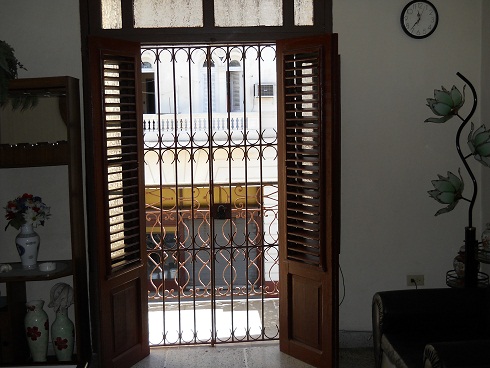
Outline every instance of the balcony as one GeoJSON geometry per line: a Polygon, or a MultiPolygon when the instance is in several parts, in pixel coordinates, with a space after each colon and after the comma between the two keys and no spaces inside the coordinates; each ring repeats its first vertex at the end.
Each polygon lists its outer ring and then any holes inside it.
{"type": "Polygon", "coordinates": [[[143,114],[144,139],[146,147],[152,147],[160,141],[165,146],[177,142],[182,146],[187,146],[192,142],[194,146],[208,145],[211,137],[212,143],[217,145],[230,141],[232,145],[253,144],[262,139],[266,142],[275,142],[277,134],[276,127],[277,116],[275,112],[262,112],[259,116],[258,112],[239,112],[235,113],[209,113],[187,114],[143,114]]]}

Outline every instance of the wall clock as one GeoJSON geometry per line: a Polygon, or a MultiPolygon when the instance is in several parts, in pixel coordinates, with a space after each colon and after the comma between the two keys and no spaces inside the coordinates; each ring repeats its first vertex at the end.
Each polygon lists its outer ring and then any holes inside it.
{"type": "Polygon", "coordinates": [[[413,38],[420,39],[430,36],[435,30],[438,24],[438,13],[436,7],[431,2],[423,0],[411,1],[403,8],[400,19],[402,28],[406,34],[413,38]]]}

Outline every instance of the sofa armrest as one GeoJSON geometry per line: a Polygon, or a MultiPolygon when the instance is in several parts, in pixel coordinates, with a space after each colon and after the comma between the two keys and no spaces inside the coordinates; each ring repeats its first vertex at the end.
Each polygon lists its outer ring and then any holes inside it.
{"type": "Polygon", "coordinates": [[[383,355],[381,347],[381,340],[383,332],[383,318],[384,316],[383,311],[383,307],[382,296],[378,293],[376,293],[373,298],[372,305],[372,326],[373,340],[375,360],[375,368],[381,368],[382,357],[383,355]]]}
{"type": "Polygon", "coordinates": [[[427,344],[424,351],[424,368],[462,368],[466,367],[481,368],[490,368],[490,360],[488,356],[488,352],[490,349],[490,340],[470,340],[466,341],[442,342],[427,344]]]}

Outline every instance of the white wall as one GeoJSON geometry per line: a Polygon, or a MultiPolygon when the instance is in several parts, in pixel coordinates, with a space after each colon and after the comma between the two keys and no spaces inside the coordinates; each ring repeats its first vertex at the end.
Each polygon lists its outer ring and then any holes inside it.
{"type": "Polygon", "coordinates": [[[51,0],[47,1],[25,0],[18,0],[14,1],[2,1],[0,15],[0,39],[4,40],[14,48],[16,56],[19,60],[28,70],[19,70],[19,78],[66,75],[81,79],[82,74],[81,63],[81,53],[79,5],[77,0],[51,0]]]}
{"type": "MultiPolygon", "coordinates": [[[[338,33],[342,65],[342,231],[341,266],[345,277],[346,293],[341,309],[340,328],[346,330],[371,330],[371,299],[374,291],[406,288],[406,274],[424,274],[426,287],[444,287],[445,274],[452,266],[452,260],[463,241],[467,206],[461,202],[452,213],[436,217],[432,215],[441,207],[425,193],[432,188],[430,181],[448,170],[456,171],[460,165],[453,143],[456,126],[455,119],[441,126],[422,122],[432,114],[425,104],[425,99],[432,96],[433,89],[462,84],[456,76],[457,71],[465,74],[480,91],[482,35],[481,31],[482,9],[488,14],[490,5],[481,0],[466,1],[463,8],[460,0],[432,0],[439,10],[440,20],[437,31],[428,39],[416,40],[408,38],[400,28],[399,15],[407,0],[334,0],[334,31],[338,33]]],[[[74,0],[18,0],[3,1],[0,16],[0,38],[12,44],[18,57],[29,70],[20,72],[20,77],[67,75],[81,78],[81,68],[78,2],[74,0]]],[[[10,198],[0,186],[0,204],[10,198]]],[[[481,226],[479,205],[475,212],[476,227],[481,226]]],[[[490,81],[489,71],[484,69],[484,82],[490,81]]],[[[483,57],[488,63],[490,56],[487,49],[483,57]]],[[[480,122],[478,110],[473,121],[480,122]]],[[[490,31],[486,25],[486,40],[490,31]]],[[[479,176],[481,168],[474,166],[479,176]]],[[[486,108],[483,116],[490,116],[486,108]]],[[[488,93],[482,97],[488,101],[488,93]]],[[[486,207],[486,219],[490,215],[486,207]]]]}
{"type": "MultiPolygon", "coordinates": [[[[334,32],[339,33],[342,76],[342,245],[340,261],[345,278],[346,295],[340,310],[340,328],[348,330],[371,330],[371,299],[375,291],[406,288],[406,274],[425,274],[425,287],[445,287],[445,271],[452,269],[452,260],[463,243],[468,209],[467,203],[460,202],[452,213],[434,217],[434,213],[443,206],[428,197],[427,190],[433,189],[430,181],[449,170],[456,172],[461,165],[454,146],[455,134],[458,124],[455,118],[443,125],[424,123],[425,118],[433,116],[424,99],[433,96],[433,90],[443,85],[449,89],[454,83],[461,89],[463,84],[455,74],[461,71],[480,91],[482,1],[462,2],[458,0],[431,0],[440,13],[438,29],[428,39],[416,40],[405,35],[400,26],[400,13],[409,0],[334,0],[333,14],[334,32]]],[[[480,227],[480,211],[478,205],[475,211],[475,226],[480,227]]],[[[464,176],[467,196],[471,196],[468,176],[464,176]]],[[[473,165],[476,175],[480,176],[480,165],[473,165]]],[[[472,121],[480,121],[478,110],[472,121]]]]}

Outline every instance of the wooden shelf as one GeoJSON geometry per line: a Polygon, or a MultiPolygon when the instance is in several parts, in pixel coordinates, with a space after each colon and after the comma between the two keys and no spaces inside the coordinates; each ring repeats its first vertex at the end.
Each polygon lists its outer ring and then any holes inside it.
{"type": "Polygon", "coordinates": [[[33,144],[26,143],[13,145],[5,144],[0,144],[0,168],[36,167],[45,166],[69,165],[69,151],[68,142],[64,141],[58,141],[60,142],[49,143],[45,142],[33,144]]]}
{"type": "Polygon", "coordinates": [[[56,269],[51,271],[42,271],[38,268],[32,269],[23,269],[21,263],[17,263],[9,264],[12,266],[12,270],[8,272],[0,273],[0,283],[15,282],[42,281],[51,280],[72,275],[72,260],[57,260],[55,261],[38,261],[38,265],[44,262],[52,262],[56,263],[56,269]]]}
{"type": "Polygon", "coordinates": [[[9,81],[9,94],[15,94],[44,95],[46,94],[60,96],[65,96],[67,93],[66,85],[69,83],[66,81],[73,78],[62,76],[56,76],[54,77],[26,78],[13,79],[9,81]]]}
{"type": "Polygon", "coordinates": [[[9,364],[9,367],[25,367],[26,365],[35,367],[36,366],[42,367],[46,367],[46,365],[53,366],[64,366],[62,367],[71,366],[77,366],[78,368],[76,357],[76,353],[74,356],[74,360],[70,361],[63,361],[61,362],[57,360],[55,356],[48,355],[47,357],[47,361],[45,362],[33,362],[29,360],[25,361],[26,362],[21,362],[9,364]]]}

